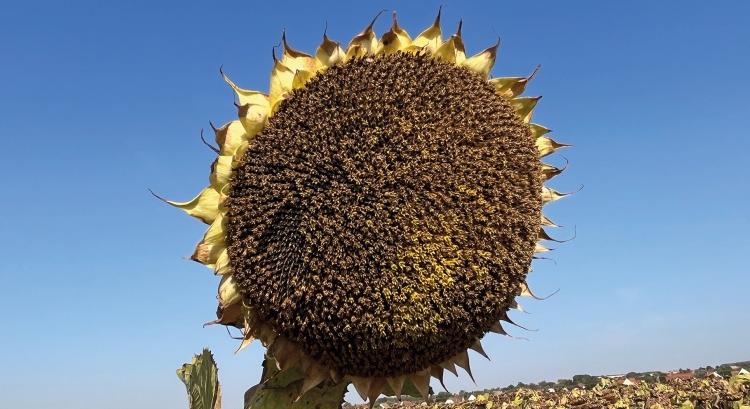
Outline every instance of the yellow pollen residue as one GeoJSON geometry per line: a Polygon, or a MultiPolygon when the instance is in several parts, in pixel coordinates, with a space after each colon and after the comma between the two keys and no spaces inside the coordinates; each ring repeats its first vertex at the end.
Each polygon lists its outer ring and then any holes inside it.
{"type": "MultiPolygon", "coordinates": [[[[446,311],[439,311],[440,306],[431,306],[430,298],[437,294],[445,294],[456,290],[452,288],[458,274],[469,275],[471,280],[484,280],[491,274],[484,263],[479,264],[476,260],[489,260],[493,258],[492,253],[486,250],[460,248],[454,243],[453,236],[459,233],[445,217],[438,216],[442,234],[438,235],[433,234],[418,220],[411,220],[411,234],[408,241],[409,245],[398,257],[398,261],[392,264],[391,269],[401,272],[397,276],[406,278],[395,284],[394,290],[389,290],[384,293],[387,299],[393,300],[395,313],[394,317],[396,326],[410,328],[408,332],[425,334],[438,332],[438,326],[446,317],[446,311]]],[[[476,192],[463,186],[462,190],[469,195],[478,196],[476,192]]]]}
{"type": "Polygon", "coordinates": [[[459,192],[465,195],[470,197],[477,196],[477,191],[465,185],[459,185],[457,188],[459,192]]]}
{"type": "Polygon", "coordinates": [[[444,314],[429,307],[429,298],[436,294],[443,294],[450,289],[455,280],[455,268],[462,262],[459,248],[454,244],[449,230],[445,229],[447,223],[441,223],[446,233],[441,235],[434,235],[422,228],[420,220],[413,220],[411,224],[413,228],[411,237],[407,240],[410,244],[398,258],[398,262],[391,267],[401,270],[402,276],[409,277],[406,285],[402,284],[399,291],[402,297],[400,302],[395,306],[397,320],[407,327],[411,327],[416,333],[437,333],[439,324],[445,318],[444,314]]]}

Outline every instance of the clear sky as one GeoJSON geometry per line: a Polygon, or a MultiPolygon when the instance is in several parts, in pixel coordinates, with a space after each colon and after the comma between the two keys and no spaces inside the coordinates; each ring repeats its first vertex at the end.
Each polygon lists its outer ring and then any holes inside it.
{"type": "MultiPolygon", "coordinates": [[[[259,379],[262,350],[256,345],[234,357],[235,343],[222,327],[200,327],[214,316],[217,278],[202,266],[186,260],[205,226],[150,197],[147,187],[174,199],[188,199],[205,185],[213,153],[200,143],[199,130],[234,119],[233,95],[217,75],[220,64],[242,87],[266,90],[272,49],[285,27],[295,48],[314,51],[327,21],[329,35],[345,43],[382,8],[398,10],[401,24],[415,34],[431,23],[439,5],[444,5],[444,31],[450,34],[463,16],[465,43],[473,53],[503,38],[494,76],[526,75],[539,63],[543,67],[527,94],[544,94],[534,119],[553,128],[559,140],[577,145],[564,153],[572,165],[553,185],[564,192],[586,186],[579,194],[549,206],[551,218],[566,226],[554,235],[577,238],[552,253],[555,262],[538,262],[529,280],[538,294],[559,293],[546,301],[526,301],[530,315],[515,314],[521,323],[539,332],[512,331],[529,342],[489,335],[485,346],[493,361],[472,356],[478,388],[591,374],[688,367],[750,359],[748,246],[750,187],[747,174],[750,53],[750,2],[453,1],[403,2],[276,2],[231,1],[5,2],[0,7],[0,133],[2,140],[0,222],[0,275],[0,408],[183,408],[187,399],[174,370],[206,345],[215,352],[224,388],[225,408],[240,407],[244,390],[259,379]]],[[[476,388],[466,376],[456,379],[450,375],[447,384],[453,391],[476,388]]],[[[388,17],[377,24],[380,34],[388,28],[388,17]]]]}

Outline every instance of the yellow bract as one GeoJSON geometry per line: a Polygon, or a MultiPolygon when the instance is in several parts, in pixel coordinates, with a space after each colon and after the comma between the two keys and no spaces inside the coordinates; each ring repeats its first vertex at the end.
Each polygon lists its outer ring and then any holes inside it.
{"type": "Polygon", "coordinates": [[[219,155],[225,156],[234,154],[243,141],[248,138],[247,132],[242,124],[239,120],[235,120],[226,124],[220,128],[215,130],[215,139],[220,148],[219,155]]]}
{"type": "Polygon", "coordinates": [[[347,54],[348,56],[353,49],[357,51],[351,55],[358,56],[369,54],[374,54],[380,47],[373,28],[375,22],[382,12],[382,10],[371,22],[365,29],[354,37],[350,42],[347,48],[347,54]]]}
{"type": "Polygon", "coordinates": [[[412,45],[423,50],[433,53],[443,44],[440,25],[441,11],[439,11],[433,24],[422,32],[413,40],[412,45]]]}
{"type": "Polygon", "coordinates": [[[529,123],[533,114],[533,110],[541,97],[517,97],[512,100],[512,103],[518,115],[522,118],[524,122],[529,123]]]}
{"type": "Polygon", "coordinates": [[[211,185],[220,191],[222,187],[228,184],[231,175],[233,156],[218,156],[212,165],[210,179],[211,185]]]}
{"type": "Polygon", "coordinates": [[[233,279],[231,275],[227,275],[222,278],[219,288],[219,292],[218,296],[219,300],[221,306],[228,306],[236,303],[241,301],[241,296],[234,283],[233,279]]]}
{"type": "Polygon", "coordinates": [[[199,219],[208,224],[212,223],[219,213],[219,193],[214,187],[207,187],[191,200],[186,202],[166,201],[171,205],[180,208],[190,215],[199,219]]]}
{"type": "Polygon", "coordinates": [[[317,69],[323,69],[340,62],[344,59],[346,54],[338,42],[331,41],[324,33],[323,41],[317,50],[316,55],[317,69]]]}
{"type": "Polygon", "coordinates": [[[499,45],[499,39],[495,46],[490,47],[479,53],[461,62],[460,65],[464,66],[486,78],[494,65],[499,45]]]}
{"type": "Polygon", "coordinates": [[[404,50],[410,47],[412,41],[410,35],[398,25],[396,14],[394,11],[391,29],[383,35],[380,41],[380,46],[377,53],[390,54],[402,50],[404,50]]]}
{"type": "Polygon", "coordinates": [[[226,250],[224,224],[224,216],[220,213],[218,216],[210,226],[203,238],[196,248],[191,258],[192,259],[213,268],[221,253],[226,250]]]}
{"type": "Polygon", "coordinates": [[[293,81],[295,73],[292,69],[288,67],[280,60],[276,59],[274,54],[274,64],[271,75],[269,89],[269,96],[270,104],[273,112],[279,104],[293,88],[293,81]]]}
{"type": "Polygon", "coordinates": [[[316,71],[317,63],[311,55],[296,50],[290,47],[287,42],[285,33],[282,33],[283,54],[281,62],[291,70],[295,72],[299,70],[312,71],[316,71]]]}

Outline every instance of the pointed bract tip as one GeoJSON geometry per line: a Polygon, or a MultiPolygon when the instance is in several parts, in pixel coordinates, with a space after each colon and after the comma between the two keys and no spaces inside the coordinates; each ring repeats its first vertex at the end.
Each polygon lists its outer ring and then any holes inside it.
{"type": "Polygon", "coordinates": [[[429,370],[426,369],[421,371],[414,373],[409,377],[413,385],[418,391],[423,398],[427,399],[429,396],[429,380],[431,376],[429,370]]]}
{"type": "Polygon", "coordinates": [[[529,76],[527,76],[526,81],[528,82],[535,78],[541,67],[541,64],[537,64],[536,66],[529,76]]]}
{"type": "Polygon", "coordinates": [[[557,265],[557,264],[556,260],[552,259],[552,258],[540,256],[535,255],[531,258],[537,260],[547,260],[553,262],[553,264],[557,265]]]}
{"type": "Polygon", "coordinates": [[[209,143],[208,143],[204,137],[204,131],[205,130],[201,129],[200,134],[201,141],[209,148],[217,154],[221,153],[220,152],[220,150],[209,143]]]}
{"type": "Polygon", "coordinates": [[[386,382],[386,378],[374,378],[370,383],[368,391],[368,400],[371,406],[372,407],[385,386],[387,381],[386,382]]]}
{"type": "Polygon", "coordinates": [[[328,378],[328,374],[326,370],[321,366],[316,364],[312,364],[309,368],[305,375],[305,377],[302,388],[301,387],[300,395],[304,394],[321,383],[328,378]]]}
{"type": "Polygon", "coordinates": [[[539,237],[543,240],[552,241],[558,243],[563,243],[574,240],[576,238],[577,232],[576,226],[574,224],[574,229],[573,236],[567,239],[556,239],[552,237],[542,228],[540,228],[539,237]]]}
{"type": "Polygon", "coordinates": [[[539,241],[540,240],[550,241],[559,242],[553,238],[545,231],[543,227],[540,227],[538,234],[539,241]]]}
{"type": "Polygon", "coordinates": [[[539,136],[544,135],[553,131],[552,129],[536,123],[530,123],[529,126],[533,128],[540,135],[536,135],[539,136]]]}
{"type": "Polygon", "coordinates": [[[364,400],[368,399],[367,392],[368,394],[370,384],[370,380],[368,378],[352,377],[351,378],[351,382],[354,386],[359,396],[364,400]]]}
{"type": "Polygon", "coordinates": [[[290,48],[287,41],[286,36],[286,32],[285,28],[283,29],[282,30],[282,46],[284,51],[288,50],[290,48]]]}
{"type": "Polygon", "coordinates": [[[391,389],[394,393],[399,401],[401,398],[405,376],[401,375],[402,376],[391,377],[387,378],[387,382],[391,389]]]}
{"type": "Polygon", "coordinates": [[[493,324],[489,329],[490,332],[498,333],[499,334],[508,336],[508,334],[504,329],[500,323],[499,321],[493,324]]]}
{"type": "Polygon", "coordinates": [[[535,294],[526,283],[522,284],[521,292],[520,296],[527,296],[532,298],[536,300],[545,300],[555,294],[560,290],[558,289],[556,290],[551,294],[545,297],[540,297],[535,294]]]}
{"type": "Polygon", "coordinates": [[[444,6],[440,5],[435,19],[433,23],[433,27],[440,27],[442,8],[444,6]]]}
{"type": "Polygon", "coordinates": [[[434,378],[438,380],[442,385],[444,376],[444,370],[441,366],[434,365],[430,367],[430,375],[434,378]]]}
{"type": "Polygon", "coordinates": [[[560,290],[559,288],[548,295],[543,297],[539,297],[532,293],[529,288],[528,292],[531,296],[533,298],[537,300],[545,300],[557,294],[560,290]]]}
{"type": "Polygon", "coordinates": [[[565,161],[565,163],[561,169],[560,167],[560,171],[562,172],[566,170],[570,163],[570,162],[566,156],[562,155],[561,154],[561,158],[565,161]]]}
{"type": "Polygon", "coordinates": [[[461,367],[467,373],[474,383],[476,383],[472,374],[470,366],[470,360],[466,349],[455,356],[453,359],[457,366],[461,367]]]}
{"type": "Polygon", "coordinates": [[[479,338],[477,338],[470,348],[483,356],[488,360],[490,360],[489,356],[488,356],[483,347],[479,338]]]}
{"type": "Polygon", "coordinates": [[[323,44],[327,44],[327,43],[331,42],[331,41],[327,35],[328,24],[326,20],[323,33],[322,38],[323,36],[323,44]]]}
{"type": "Polygon", "coordinates": [[[371,31],[374,25],[377,20],[387,9],[383,9],[379,11],[371,21],[364,31],[371,31]]]}
{"type": "Polygon", "coordinates": [[[532,332],[536,332],[539,330],[537,329],[530,329],[520,325],[516,323],[507,315],[507,311],[506,310],[500,320],[510,323],[510,324],[527,331],[532,332]]]}
{"type": "MultiPolygon", "coordinates": [[[[339,43],[334,41],[329,38],[325,32],[323,34],[323,38],[322,42],[320,46],[325,52],[329,53],[333,53],[336,48],[336,47],[340,46],[339,43]]],[[[326,25],[326,29],[327,31],[327,27],[326,25]]]]}
{"type": "Polygon", "coordinates": [[[498,36],[496,43],[493,45],[487,48],[484,52],[489,53],[489,54],[493,60],[496,58],[498,49],[499,49],[500,43],[500,39],[498,36]]]}
{"type": "MultiPolygon", "coordinates": [[[[544,186],[544,188],[551,192],[554,195],[560,196],[552,200],[553,201],[575,194],[576,194],[583,190],[584,186],[582,183],[579,188],[575,190],[568,192],[559,192],[552,189],[548,187],[544,186]]],[[[571,146],[569,145],[564,145],[567,146],[571,146]]]]}
{"type": "Polygon", "coordinates": [[[524,308],[520,303],[514,301],[514,306],[513,308],[525,314],[532,314],[524,308]]]}
{"type": "Polygon", "coordinates": [[[284,55],[288,55],[294,57],[298,57],[307,56],[306,54],[302,52],[297,50],[290,46],[287,40],[286,35],[285,28],[282,32],[282,43],[283,51],[284,55]]]}
{"type": "Polygon", "coordinates": [[[454,374],[454,376],[458,376],[458,373],[455,367],[455,365],[452,359],[447,359],[449,360],[444,361],[439,364],[439,366],[448,371],[454,374]]]}
{"type": "Polygon", "coordinates": [[[168,203],[169,203],[169,201],[161,196],[155,193],[152,189],[148,188],[146,189],[156,198],[163,202],[168,203]]]}
{"type": "Polygon", "coordinates": [[[444,383],[445,382],[441,382],[440,381],[441,385],[446,392],[450,393],[450,391],[449,391],[444,383]]]}
{"type": "Polygon", "coordinates": [[[248,333],[248,335],[247,333],[238,347],[233,354],[237,354],[250,345],[255,338],[253,337],[248,333]]]}

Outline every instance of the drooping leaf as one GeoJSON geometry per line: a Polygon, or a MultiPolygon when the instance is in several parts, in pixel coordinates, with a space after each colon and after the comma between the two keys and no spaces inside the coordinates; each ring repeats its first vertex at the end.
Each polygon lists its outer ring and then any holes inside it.
{"type": "Polygon", "coordinates": [[[203,349],[202,353],[194,356],[191,363],[187,363],[177,370],[177,375],[185,385],[188,393],[189,403],[189,409],[221,409],[221,393],[217,373],[217,367],[211,353],[208,349],[203,349]]]}

